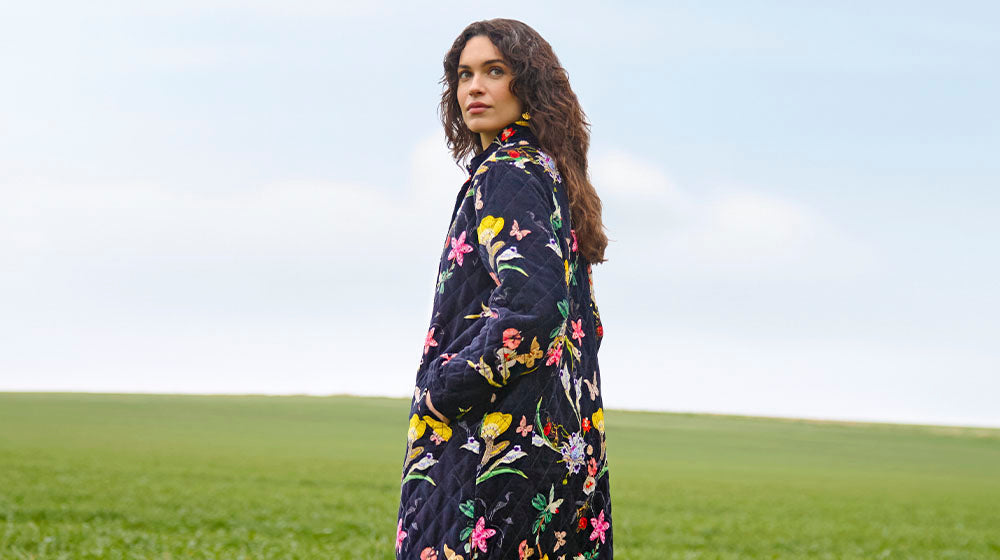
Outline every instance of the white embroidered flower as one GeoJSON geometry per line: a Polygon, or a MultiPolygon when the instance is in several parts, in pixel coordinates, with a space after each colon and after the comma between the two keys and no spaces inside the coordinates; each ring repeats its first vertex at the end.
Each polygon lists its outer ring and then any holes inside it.
{"type": "Polygon", "coordinates": [[[568,470],[574,473],[578,473],[580,469],[585,463],[585,442],[580,432],[575,432],[565,441],[560,445],[560,451],[566,464],[568,470]]]}

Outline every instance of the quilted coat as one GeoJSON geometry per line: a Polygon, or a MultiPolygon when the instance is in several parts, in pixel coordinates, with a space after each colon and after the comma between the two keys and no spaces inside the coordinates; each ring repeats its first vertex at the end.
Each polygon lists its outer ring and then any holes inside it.
{"type": "Polygon", "coordinates": [[[566,189],[553,158],[541,150],[526,114],[502,130],[487,149],[475,156],[468,165],[469,177],[460,189],[440,259],[431,320],[425,340],[410,411],[395,544],[397,558],[429,560],[520,559],[612,559],[611,510],[604,421],[597,354],[604,333],[594,296],[590,264],[579,254],[566,189]],[[424,402],[428,391],[433,407],[450,421],[441,423],[424,402]]]}

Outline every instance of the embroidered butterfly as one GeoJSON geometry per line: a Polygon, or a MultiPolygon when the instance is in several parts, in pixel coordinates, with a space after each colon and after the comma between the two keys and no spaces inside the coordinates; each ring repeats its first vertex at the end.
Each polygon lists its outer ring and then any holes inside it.
{"type": "Polygon", "coordinates": [[[533,367],[536,360],[541,359],[544,355],[543,351],[540,348],[537,337],[534,337],[530,345],[529,351],[523,354],[518,354],[515,359],[529,368],[533,367]]]}
{"type": "Polygon", "coordinates": [[[514,219],[512,227],[510,231],[510,236],[516,237],[520,241],[526,236],[531,233],[531,230],[519,228],[518,221],[514,219]]]}
{"type": "Polygon", "coordinates": [[[516,430],[516,432],[526,438],[530,432],[531,433],[533,429],[532,425],[527,423],[526,416],[522,415],[522,418],[519,426],[516,430]]]}

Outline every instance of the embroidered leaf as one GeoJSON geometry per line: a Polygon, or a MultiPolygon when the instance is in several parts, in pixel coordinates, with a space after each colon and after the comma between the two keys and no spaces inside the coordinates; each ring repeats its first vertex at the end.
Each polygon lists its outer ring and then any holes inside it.
{"type": "Polygon", "coordinates": [[[502,263],[497,266],[497,273],[504,270],[509,269],[515,270],[521,273],[527,277],[530,275],[522,269],[516,266],[505,263],[502,263]]]}
{"type": "Polygon", "coordinates": [[[470,518],[470,519],[474,517],[474,508],[473,501],[471,499],[461,503],[458,507],[461,513],[470,518]]]}
{"type": "Polygon", "coordinates": [[[412,480],[425,480],[435,486],[436,484],[433,479],[428,476],[422,474],[416,473],[411,473],[402,479],[402,483],[412,480]]]}
{"type": "Polygon", "coordinates": [[[544,494],[538,493],[532,500],[531,504],[536,510],[542,511],[545,509],[547,502],[546,498],[544,494]]]}
{"type": "Polygon", "coordinates": [[[569,317],[569,305],[567,300],[563,299],[557,303],[557,307],[564,319],[569,317]]]}
{"type": "Polygon", "coordinates": [[[509,468],[499,468],[480,476],[476,480],[477,485],[488,479],[501,474],[517,474],[526,479],[528,478],[526,474],[521,471],[517,469],[509,468]]]}
{"type": "MultiPolygon", "coordinates": [[[[460,534],[459,536],[460,540],[466,540],[472,532],[473,528],[471,527],[466,527],[460,534]]],[[[466,549],[466,552],[468,552],[468,549],[466,549]]]]}

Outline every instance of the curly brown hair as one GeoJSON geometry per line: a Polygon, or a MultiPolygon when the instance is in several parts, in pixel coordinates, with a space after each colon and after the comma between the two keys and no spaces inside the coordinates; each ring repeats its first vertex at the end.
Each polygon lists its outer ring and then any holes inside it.
{"type": "Polygon", "coordinates": [[[553,157],[566,184],[573,226],[576,233],[580,253],[588,263],[598,264],[606,261],[604,254],[608,242],[601,216],[602,202],[589,178],[587,154],[590,142],[590,123],[569,83],[568,76],[548,42],[527,24],[516,20],[498,18],[471,23],[460,34],[444,57],[444,76],[440,82],[444,85],[439,110],[452,156],[459,164],[468,157],[483,152],[480,136],[469,129],[464,120],[457,96],[459,57],[467,42],[475,36],[486,36],[501,53],[514,72],[510,88],[531,115],[530,127],[539,141],[541,149],[553,157]]]}

